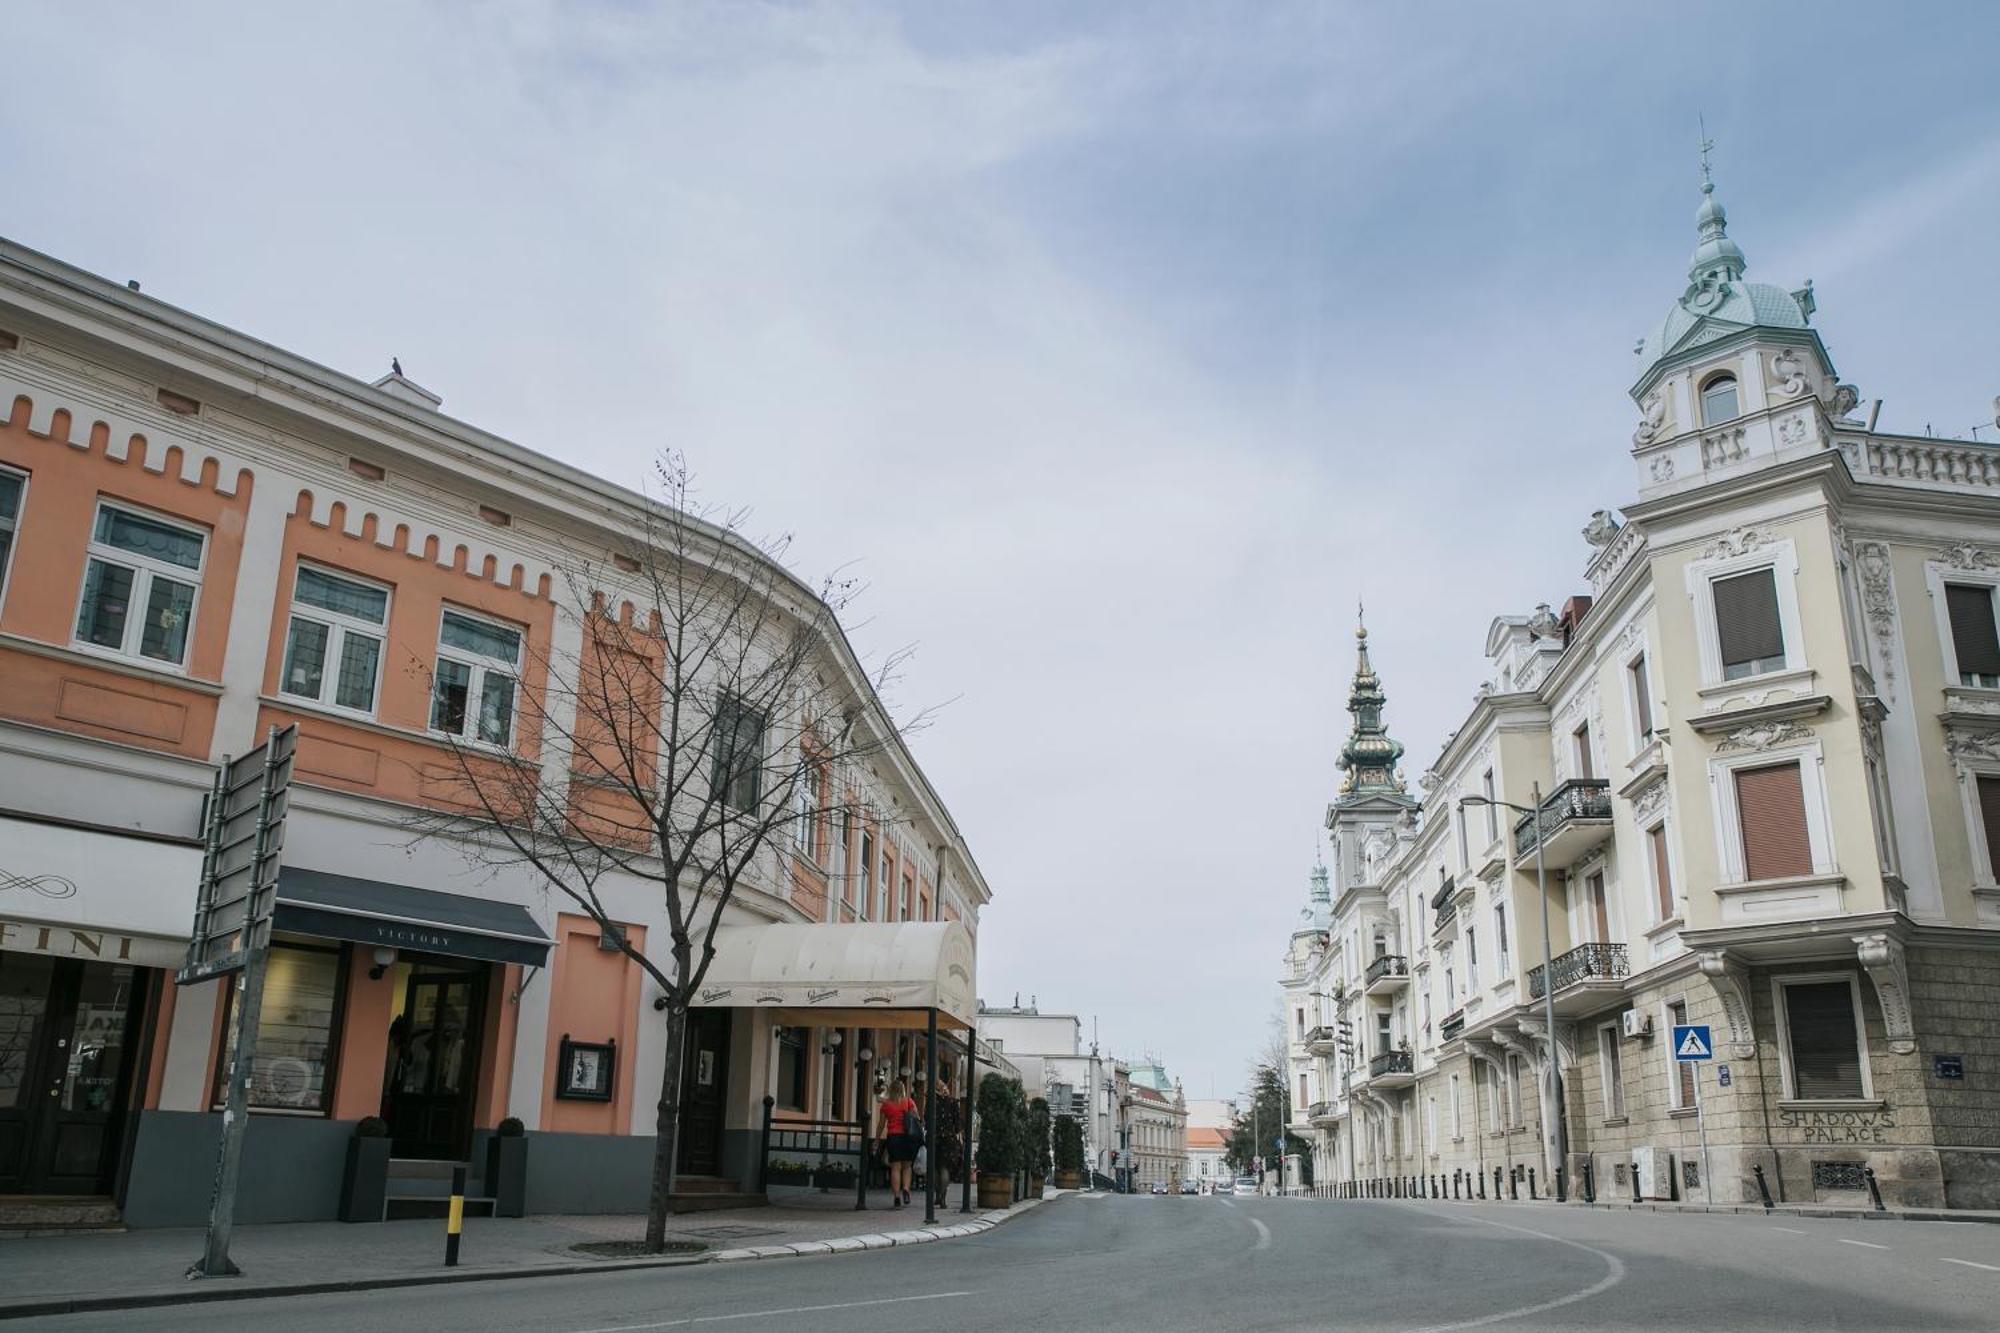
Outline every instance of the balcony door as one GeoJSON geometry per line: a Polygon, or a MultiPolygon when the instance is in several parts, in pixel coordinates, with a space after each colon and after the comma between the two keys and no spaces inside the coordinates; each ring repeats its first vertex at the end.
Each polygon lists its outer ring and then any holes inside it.
{"type": "Polygon", "coordinates": [[[1603,871],[1594,871],[1585,877],[1581,925],[1586,942],[1605,943],[1610,942],[1610,929],[1607,890],[1603,871]]]}

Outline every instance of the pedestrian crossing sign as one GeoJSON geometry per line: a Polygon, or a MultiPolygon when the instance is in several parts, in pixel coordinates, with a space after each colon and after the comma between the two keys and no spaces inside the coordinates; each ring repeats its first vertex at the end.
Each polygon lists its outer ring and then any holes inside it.
{"type": "Polygon", "coordinates": [[[1713,1046],[1708,1025],[1675,1025],[1672,1029],[1674,1059],[1681,1062],[1704,1061],[1712,1059],[1713,1046]]]}

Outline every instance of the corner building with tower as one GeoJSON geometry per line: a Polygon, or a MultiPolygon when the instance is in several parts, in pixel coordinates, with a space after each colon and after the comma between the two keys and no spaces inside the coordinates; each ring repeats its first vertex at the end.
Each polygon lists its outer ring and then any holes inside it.
{"type": "Polygon", "coordinates": [[[1686,288],[1640,347],[1632,502],[1590,517],[1584,592],[1488,626],[1489,682],[1413,788],[1405,782],[1362,630],[1342,788],[1328,809],[1329,864],[1318,867],[1283,966],[1294,1129],[1316,1143],[1316,1179],[1349,1192],[1547,1196],[1618,1198],[1742,1204],[1760,1201],[1986,1209],[2000,1207],[2000,668],[2000,447],[1980,441],[1888,434],[1838,373],[1814,323],[1815,293],[1754,283],[1711,184],[1705,183],[1686,288]],[[1667,1034],[1676,1023],[1710,1027],[1714,1060],[1677,1063],[1667,1034]]]}

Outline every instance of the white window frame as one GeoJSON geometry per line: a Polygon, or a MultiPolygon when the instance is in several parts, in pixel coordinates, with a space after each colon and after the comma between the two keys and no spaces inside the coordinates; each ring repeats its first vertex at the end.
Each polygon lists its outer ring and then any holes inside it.
{"type": "Polygon", "coordinates": [[[1496,984],[1506,981],[1511,976],[1512,968],[1506,918],[1506,904],[1502,902],[1494,904],[1492,909],[1495,940],[1497,951],[1497,969],[1496,984]]]}
{"type": "Polygon", "coordinates": [[[2000,623],[2000,571],[1962,569],[1932,561],[1925,564],[1925,581],[1932,605],[1938,636],[1941,664],[1947,687],[1958,690],[1989,690],[2000,693],[1995,687],[1963,684],[1963,676],[1958,668],[1955,640],[1949,620],[1946,585],[1985,586],[1994,599],[1996,623],[2000,623]]]}
{"type": "Polygon", "coordinates": [[[1464,1137],[1461,1107],[1460,1076],[1455,1073],[1450,1076],[1449,1090],[1450,1100],[1450,1119],[1453,1142],[1462,1142],[1464,1137]]]}
{"type": "Polygon", "coordinates": [[[1598,1053],[1600,1065],[1600,1096],[1603,1120],[1610,1121],[1626,1118],[1625,1095],[1623,1072],[1623,1053],[1618,1044],[1621,1040],[1618,1022],[1598,1024],[1598,1053]],[[1611,1075],[1615,1064],[1617,1077],[1611,1075]]]}
{"type": "Polygon", "coordinates": [[[1798,1095],[1790,1047],[1789,1020],[1783,989],[1791,985],[1845,981],[1850,989],[1862,1086],[1860,1101],[1875,1101],[1859,973],[1852,970],[1777,975],[1771,978],[1772,992],[1777,1031],[1783,1100],[1789,1102],[1843,1104],[1856,1099],[1842,1098],[1803,1098],[1798,1095]]]}
{"type": "Polygon", "coordinates": [[[1635,756],[1660,740],[1657,719],[1658,681],[1654,678],[1652,658],[1643,640],[1623,661],[1623,669],[1631,748],[1635,756]],[[1642,674],[1645,679],[1648,708],[1642,711],[1636,683],[1642,674]]]}
{"type": "MultiPolygon", "coordinates": [[[[1653,926],[1684,918],[1682,886],[1683,882],[1676,845],[1670,829],[1668,815],[1663,811],[1659,816],[1639,827],[1640,855],[1644,862],[1648,899],[1648,916],[1653,926]],[[1668,862],[1669,888],[1675,910],[1671,915],[1659,916],[1660,897],[1657,867],[1651,853],[1650,838],[1657,829],[1663,838],[1668,862]]],[[[1731,795],[1733,799],[1734,789],[1732,778],[1731,795]]]]}
{"type": "Polygon", "coordinates": [[[1838,875],[1824,780],[1824,761],[1821,743],[1816,738],[1804,743],[1737,755],[1710,757],[1709,772],[1722,885],[1729,886],[1749,884],[1743,851],[1740,815],[1736,797],[1735,776],[1736,770],[1769,767],[1796,760],[1799,764],[1813,877],[1838,875]]]}
{"type": "Polygon", "coordinates": [[[121,499],[99,497],[92,509],[84,569],[70,622],[72,647],[81,652],[125,661],[173,674],[186,674],[195,647],[205,579],[210,528],[121,499]],[[193,569],[98,542],[95,530],[107,509],[123,512],[195,535],[201,540],[200,563],[193,569]],[[89,584],[89,564],[94,561],[128,568],[134,573],[133,588],[120,646],[115,648],[89,642],[77,633],[89,584]],[[138,648],[156,577],[193,586],[182,662],[143,656],[138,648]]]}
{"type": "Polygon", "coordinates": [[[9,466],[0,465],[0,474],[16,479],[20,484],[19,500],[15,513],[11,519],[1,520],[9,525],[8,530],[11,534],[5,558],[0,559],[0,605],[4,605],[6,594],[10,584],[10,572],[19,543],[21,518],[26,512],[31,481],[31,474],[25,470],[9,466]]]}
{"type": "Polygon", "coordinates": [[[1482,775],[1482,793],[1486,799],[1484,814],[1487,831],[1487,843],[1489,847],[1499,840],[1500,834],[1500,823],[1498,813],[1496,778],[1495,769],[1489,766],[1482,775]]]}
{"type": "Polygon", "coordinates": [[[519,717],[522,688],[521,659],[526,650],[527,632],[524,627],[447,602],[441,609],[437,627],[435,656],[426,705],[426,728],[433,736],[452,737],[458,743],[503,753],[511,752],[519,742],[519,717]],[[432,725],[436,700],[436,660],[447,660],[469,667],[472,673],[468,682],[464,734],[454,734],[432,725]],[[443,643],[444,617],[451,614],[514,634],[519,642],[513,663],[443,643]],[[514,687],[510,707],[506,744],[496,744],[478,737],[478,719],[488,673],[493,671],[510,679],[514,687]]]}
{"type": "Polygon", "coordinates": [[[379,704],[382,674],[386,663],[389,623],[393,610],[393,589],[386,584],[303,559],[295,563],[292,593],[288,603],[285,637],[279,658],[278,694],[290,701],[309,703],[320,709],[373,719],[379,704]],[[378,626],[356,617],[310,605],[302,608],[297,598],[298,576],[305,570],[384,593],[384,618],[378,626]],[[291,651],[292,620],[303,619],[326,627],[328,634],[319,697],[290,691],[283,669],[291,651]],[[368,708],[358,709],[335,702],[339,667],[346,637],[351,632],[377,640],[378,649],[368,708]]]}
{"type": "Polygon", "coordinates": [[[1702,428],[1709,428],[1724,425],[1742,418],[1747,410],[1744,379],[1733,366],[1715,368],[1699,378],[1695,386],[1695,407],[1702,428]],[[1708,417],[1707,396],[1711,386],[1724,379],[1729,380],[1735,392],[1736,410],[1732,415],[1713,420],[1708,417]]]}
{"type": "Polygon", "coordinates": [[[1962,815],[1965,821],[1971,854],[1973,889],[2000,891],[2000,880],[1996,880],[1993,870],[1993,857],[1978,796],[1977,781],[1981,776],[2000,779],[2000,762],[1968,756],[1953,757],[1953,766],[1957,775],[1962,815]]]}
{"type": "Polygon", "coordinates": [[[1685,568],[1686,587],[1693,606],[1702,688],[1732,691],[1788,673],[1808,669],[1798,602],[1797,584],[1799,564],[1795,543],[1789,538],[1765,541],[1740,555],[1693,561],[1685,568]],[[1713,582],[1767,568],[1772,571],[1785,658],[1782,666],[1754,675],[1725,680],[1720,655],[1719,633],[1712,592],[1713,582]]]}
{"type": "Polygon", "coordinates": [[[1619,886],[1611,874],[1609,857],[1601,851],[1576,864],[1568,881],[1575,888],[1567,894],[1566,923],[1572,941],[1578,943],[1616,943],[1624,938],[1619,886]],[[1604,884],[1605,916],[1605,940],[1596,940],[1592,934],[1596,925],[1588,913],[1588,880],[1593,874],[1602,876],[1604,884]]]}

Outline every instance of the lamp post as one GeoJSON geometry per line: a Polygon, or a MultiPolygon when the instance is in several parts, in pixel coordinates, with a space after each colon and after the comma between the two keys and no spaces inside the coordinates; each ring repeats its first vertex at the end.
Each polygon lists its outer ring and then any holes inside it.
{"type": "Polygon", "coordinates": [[[1551,1092],[1554,1099],[1555,1157],[1554,1164],[1557,1202],[1566,1202],[1566,1169],[1567,1149],[1566,1116],[1554,1001],[1555,985],[1542,829],[1539,820],[1542,797],[1538,780],[1531,787],[1531,808],[1479,795],[1461,797],[1458,804],[1461,809],[1469,805],[1497,806],[1530,816],[1535,820],[1535,860],[1542,929],[1545,1013],[1551,1074],[1551,1092]]]}

